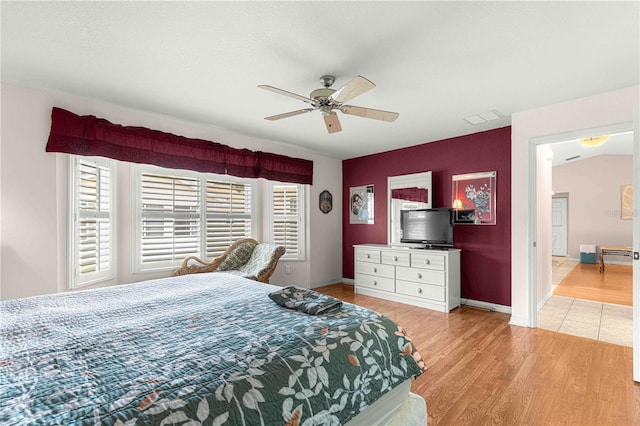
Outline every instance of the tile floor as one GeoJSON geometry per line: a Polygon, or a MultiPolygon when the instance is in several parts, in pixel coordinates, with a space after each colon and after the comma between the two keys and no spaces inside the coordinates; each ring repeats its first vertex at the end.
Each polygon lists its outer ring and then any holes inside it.
{"type": "MultiPolygon", "coordinates": [[[[544,329],[631,347],[632,343],[632,307],[626,306],[558,296],[553,295],[538,313],[538,327],[544,329]]],[[[578,262],[568,260],[557,262],[554,258],[553,273],[553,288],[576,266],[578,262]]]]}

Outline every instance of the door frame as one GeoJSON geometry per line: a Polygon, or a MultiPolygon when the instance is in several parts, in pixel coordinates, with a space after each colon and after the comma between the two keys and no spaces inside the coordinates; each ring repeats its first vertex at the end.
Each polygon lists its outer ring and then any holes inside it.
{"type": "MultiPolygon", "coordinates": [[[[640,157],[640,108],[636,103],[633,121],[605,126],[562,133],[539,137],[530,138],[528,158],[529,164],[529,182],[528,189],[530,226],[529,227],[529,239],[533,245],[529,258],[529,283],[528,287],[529,299],[528,313],[530,327],[537,328],[537,275],[539,251],[538,246],[538,204],[537,200],[538,182],[538,148],[543,145],[557,143],[605,134],[628,132],[634,132],[633,178],[635,188],[640,188],[640,172],[639,167],[640,157]]],[[[634,259],[633,264],[633,380],[640,383],[640,261],[634,259]]],[[[634,252],[640,251],[640,213],[640,196],[635,196],[633,201],[634,205],[633,226],[633,246],[634,252]]],[[[544,256],[549,257],[551,253],[540,253],[544,256]]],[[[546,232],[550,235],[550,229],[546,232]]]]}

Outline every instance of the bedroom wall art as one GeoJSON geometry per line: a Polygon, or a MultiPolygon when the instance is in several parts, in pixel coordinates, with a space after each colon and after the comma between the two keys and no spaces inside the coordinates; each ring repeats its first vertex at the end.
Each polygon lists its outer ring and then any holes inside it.
{"type": "Polygon", "coordinates": [[[365,186],[351,187],[349,192],[350,196],[349,208],[350,224],[374,224],[374,185],[367,185],[365,186]]]}
{"type": "Polygon", "coordinates": [[[631,220],[633,217],[633,185],[621,185],[621,219],[626,220],[631,220]]]}
{"type": "Polygon", "coordinates": [[[327,190],[325,190],[320,193],[319,198],[319,208],[324,214],[328,214],[332,209],[333,205],[333,199],[332,194],[327,190]]]}
{"type": "Polygon", "coordinates": [[[454,206],[456,214],[455,218],[457,223],[463,224],[496,225],[496,171],[462,174],[452,176],[452,206],[454,206]]]}

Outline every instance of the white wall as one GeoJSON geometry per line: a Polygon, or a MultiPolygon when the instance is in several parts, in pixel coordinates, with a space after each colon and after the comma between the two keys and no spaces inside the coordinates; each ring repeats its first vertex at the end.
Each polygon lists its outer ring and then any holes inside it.
{"type": "MultiPolygon", "coordinates": [[[[57,106],[81,115],[94,115],[118,124],[141,126],[185,136],[219,142],[234,147],[271,152],[314,161],[314,183],[307,193],[307,259],[301,262],[288,262],[291,266],[291,274],[284,273],[284,262],[279,265],[271,280],[275,284],[296,284],[307,287],[330,282],[339,282],[342,276],[341,221],[341,161],[275,142],[245,136],[212,126],[191,123],[160,115],[126,108],[101,101],[1,83],[1,128],[0,191],[0,299],[6,299],[58,292],[67,290],[66,273],[67,155],[44,152],[50,128],[51,108],[57,106]],[[334,196],[334,210],[326,216],[318,210],[318,194],[327,188],[334,196]]],[[[118,283],[125,283],[168,275],[168,272],[149,274],[132,274],[128,264],[130,254],[128,197],[118,197],[123,201],[117,206],[118,234],[118,283]]],[[[128,192],[128,164],[119,162],[118,190],[128,192]]]]}
{"type": "Polygon", "coordinates": [[[558,193],[568,193],[568,254],[570,258],[579,259],[580,255],[579,244],[588,244],[616,246],[632,246],[632,220],[623,220],[620,216],[620,185],[632,183],[632,170],[633,155],[600,155],[553,168],[553,192],[558,193]]]}
{"type": "MultiPolygon", "coordinates": [[[[527,326],[532,325],[533,312],[529,310],[531,303],[529,290],[531,275],[529,260],[534,253],[533,242],[530,233],[532,218],[529,195],[529,181],[535,173],[531,173],[529,158],[532,139],[625,123],[633,123],[634,105],[638,103],[640,86],[627,88],[513,114],[512,119],[512,284],[512,324],[527,326]]],[[[549,258],[552,253],[545,248],[551,244],[544,244],[545,250],[538,250],[536,255],[538,259],[549,258]]]]}

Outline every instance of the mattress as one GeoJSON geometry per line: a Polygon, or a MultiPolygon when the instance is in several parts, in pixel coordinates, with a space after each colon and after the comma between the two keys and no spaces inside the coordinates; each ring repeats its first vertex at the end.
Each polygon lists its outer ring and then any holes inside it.
{"type": "Polygon", "coordinates": [[[427,425],[427,415],[426,402],[421,396],[411,393],[410,390],[412,379],[406,381],[376,401],[369,407],[347,423],[346,426],[374,425],[387,426],[423,426],[427,425]]]}

